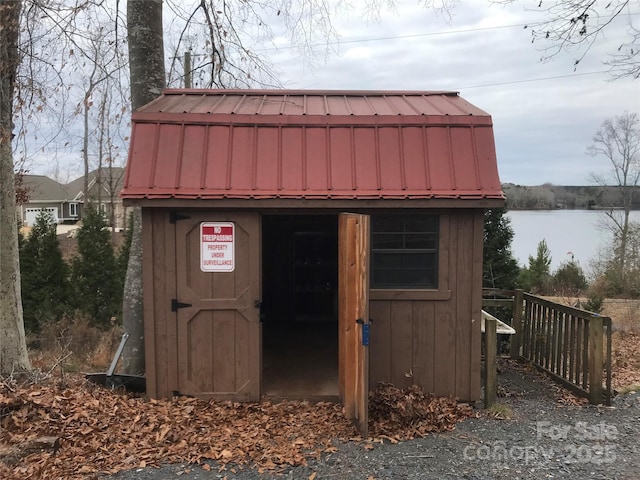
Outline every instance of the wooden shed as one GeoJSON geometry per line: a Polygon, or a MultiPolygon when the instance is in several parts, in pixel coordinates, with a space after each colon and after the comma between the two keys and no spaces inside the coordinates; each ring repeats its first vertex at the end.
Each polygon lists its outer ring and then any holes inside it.
{"type": "Polygon", "coordinates": [[[452,92],[228,90],[166,90],[163,95],[134,113],[131,142],[123,195],[125,204],[142,206],[143,224],[145,339],[148,395],[162,398],[176,393],[222,399],[257,400],[263,395],[312,398],[341,397],[354,417],[361,417],[368,386],[384,380],[402,387],[417,383],[427,391],[474,402],[480,395],[480,365],[483,210],[503,205],[504,199],[498,175],[491,117],[452,92]]]}

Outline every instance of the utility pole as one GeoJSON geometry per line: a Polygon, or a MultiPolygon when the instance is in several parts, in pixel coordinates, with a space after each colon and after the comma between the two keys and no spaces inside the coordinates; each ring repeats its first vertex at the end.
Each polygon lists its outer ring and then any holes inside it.
{"type": "Polygon", "coordinates": [[[184,85],[185,89],[192,89],[191,66],[191,53],[192,52],[188,51],[184,53],[184,85]]]}

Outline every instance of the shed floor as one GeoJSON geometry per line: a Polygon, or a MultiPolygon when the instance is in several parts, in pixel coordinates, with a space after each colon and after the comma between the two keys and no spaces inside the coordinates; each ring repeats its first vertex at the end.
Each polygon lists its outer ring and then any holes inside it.
{"type": "Polygon", "coordinates": [[[336,322],[315,323],[289,322],[281,325],[263,325],[263,395],[275,398],[320,400],[337,400],[339,394],[338,385],[338,335],[336,322]]]}

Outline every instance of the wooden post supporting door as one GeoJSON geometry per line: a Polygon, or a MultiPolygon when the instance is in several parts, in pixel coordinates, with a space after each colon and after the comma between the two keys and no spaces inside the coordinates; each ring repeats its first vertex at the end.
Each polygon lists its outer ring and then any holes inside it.
{"type": "Polygon", "coordinates": [[[369,330],[370,326],[369,319],[369,217],[365,215],[342,213],[339,217],[339,376],[340,394],[347,418],[353,420],[363,437],[368,437],[368,428],[369,330]]]}

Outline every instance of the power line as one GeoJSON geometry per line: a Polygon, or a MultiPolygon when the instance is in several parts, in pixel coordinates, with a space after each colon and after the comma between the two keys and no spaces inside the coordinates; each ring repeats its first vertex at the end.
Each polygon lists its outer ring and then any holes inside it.
{"type": "Polygon", "coordinates": [[[460,87],[455,90],[464,90],[476,88],[480,88],[498,86],[502,86],[516,84],[551,80],[556,79],[567,78],[581,76],[594,75],[598,74],[607,73],[607,70],[600,71],[590,72],[577,73],[562,75],[522,80],[518,80],[507,82],[502,82],[489,84],[479,85],[460,87]]]}
{"type": "MultiPolygon", "coordinates": [[[[446,31],[404,35],[366,38],[349,40],[339,40],[331,42],[312,44],[308,46],[310,48],[359,43],[375,42],[380,41],[404,39],[447,35],[465,33],[469,33],[492,30],[520,27],[524,28],[528,24],[516,24],[512,25],[507,25],[491,27],[486,27],[446,31]]],[[[256,50],[257,51],[276,51],[286,49],[291,49],[300,48],[299,46],[291,45],[286,46],[265,48],[256,50]]]]}
{"type": "MultiPolygon", "coordinates": [[[[366,38],[347,40],[338,40],[331,42],[318,43],[309,45],[304,48],[309,48],[333,46],[358,43],[362,43],[393,40],[397,40],[435,36],[449,35],[487,31],[519,27],[524,28],[533,28],[547,24],[549,22],[538,22],[534,23],[525,23],[487,27],[470,28],[447,31],[432,32],[413,34],[366,38]]],[[[256,49],[256,52],[262,52],[301,48],[300,46],[290,45],[285,46],[256,49]]],[[[640,15],[640,13],[629,13],[624,16],[633,16],[640,15]]]]}

